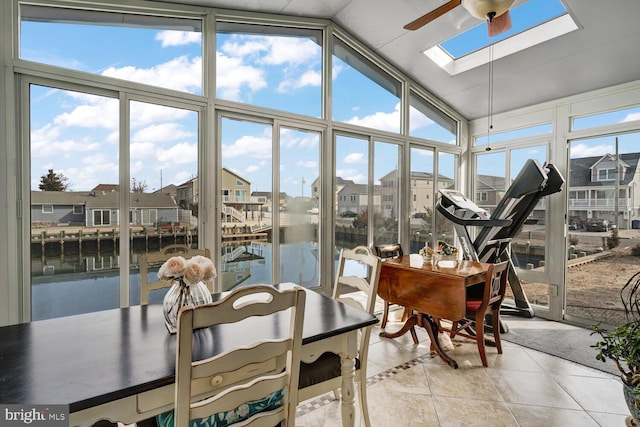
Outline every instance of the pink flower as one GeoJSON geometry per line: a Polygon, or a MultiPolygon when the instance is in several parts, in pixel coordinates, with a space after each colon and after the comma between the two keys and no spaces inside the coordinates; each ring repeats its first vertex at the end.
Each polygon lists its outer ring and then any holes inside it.
{"type": "Polygon", "coordinates": [[[184,273],[184,277],[185,281],[191,284],[197,283],[203,280],[204,276],[204,272],[201,266],[198,262],[194,262],[192,259],[188,261],[184,273]]]}
{"type": "Polygon", "coordinates": [[[180,277],[184,275],[185,270],[187,263],[183,257],[179,256],[174,256],[166,261],[158,271],[158,279],[165,280],[180,277]]]}
{"type": "Polygon", "coordinates": [[[199,265],[203,272],[203,276],[202,280],[208,280],[213,279],[217,277],[217,273],[212,261],[208,258],[204,256],[200,255],[196,255],[188,261],[193,262],[199,265]]]}

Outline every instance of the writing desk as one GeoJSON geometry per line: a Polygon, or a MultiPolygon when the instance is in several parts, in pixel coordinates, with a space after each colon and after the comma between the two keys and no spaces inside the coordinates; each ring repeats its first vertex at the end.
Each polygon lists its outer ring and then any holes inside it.
{"type": "MultiPolygon", "coordinates": [[[[0,327],[0,404],[69,404],[70,426],[89,426],[101,419],[131,423],[152,417],[173,408],[176,336],[167,332],[160,304],[110,310],[8,326],[0,327]]],[[[344,426],[354,426],[354,384],[353,379],[357,346],[357,330],[378,322],[375,316],[307,289],[303,335],[302,358],[309,363],[328,350],[340,354],[342,362],[342,421],[344,426]]],[[[241,346],[254,337],[279,336],[278,330],[289,330],[284,316],[273,315],[256,321],[197,331],[196,344],[200,355],[214,355],[232,347],[241,346]]],[[[293,285],[281,283],[280,288],[293,285]]]]}
{"type": "Polygon", "coordinates": [[[456,321],[464,318],[466,309],[466,287],[485,282],[485,274],[490,264],[468,261],[461,261],[456,268],[442,268],[425,263],[420,267],[412,267],[409,260],[410,256],[406,255],[400,258],[385,259],[382,265],[378,290],[378,295],[388,302],[400,305],[412,310],[412,314],[405,322],[401,329],[393,333],[385,331],[379,334],[383,337],[394,338],[400,336],[409,331],[416,325],[425,327],[431,340],[433,350],[447,363],[454,368],[458,367],[457,362],[446,354],[442,348],[438,338],[438,326],[434,318],[456,321]]]}

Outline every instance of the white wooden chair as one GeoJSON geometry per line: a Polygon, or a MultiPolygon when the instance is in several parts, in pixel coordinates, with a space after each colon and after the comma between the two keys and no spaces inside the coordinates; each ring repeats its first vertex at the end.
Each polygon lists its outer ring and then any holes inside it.
{"type": "MultiPolygon", "coordinates": [[[[161,251],[143,254],[139,256],[140,274],[140,305],[147,305],[149,302],[149,292],[156,290],[171,287],[174,281],[169,280],[161,280],[149,281],[149,266],[156,264],[160,265],[173,256],[181,256],[186,259],[199,255],[210,258],[210,249],[193,249],[188,246],[179,244],[175,244],[164,247],[161,251]]],[[[205,281],[209,291],[213,293],[213,280],[205,281]]]]}
{"type": "MultiPolygon", "coordinates": [[[[364,246],[358,246],[352,250],[343,248],[340,255],[333,293],[333,298],[373,314],[374,312],[381,267],[381,259],[372,253],[370,249],[364,246]],[[350,262],[361,263],[367,267],[367,277],[345,276],[345,265],[350,262]],[[347,295],[356,291],[364,293],[365,304],[347,295]]],[[[333,353],[325,353],[313,361],[304,360],[301,365],[298,398],[299,402],[333,391],[337,399],[342,379],[340,357],[333,353]]],[[[357,383],[360,410],[366,426],[371,426],[369,418],[366,391],[366,376],[367,360],[371,328],[372,326],[360,330],[355,375],[354,379],[357,383]]]]}
{"type": "Polygon", "coordinates": [[[193,307],[189,306],[182,309],[179,316],[176,353],[175,410],[166,417],[158,416],[158,425],[163,426],[169,424],[166,420],[173,417],[173,426],[207,425],[214,426],[222,420],[243,426],[256,426],[295,425],[296,393],[299,372],[306,291],[298,287],[282,290],[266,285],[256,285],[239,288],[215,303],[193,307]],[[281,331],[280,337],[257,338],[256,342],[232,349],[213,357],[202,360],[194,360],[193,345],[198,339],[196,329],[245,321],[252,317],[270,315],[276,312],[290,320],[289,328],[281,331]],[[219,388],[203,398],[191,396],[204,384],[230,384],[219,388]]]}

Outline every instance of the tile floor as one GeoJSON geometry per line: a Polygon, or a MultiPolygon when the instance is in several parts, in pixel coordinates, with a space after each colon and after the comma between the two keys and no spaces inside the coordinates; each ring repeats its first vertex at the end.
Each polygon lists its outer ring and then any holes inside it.
{"type": "MultiPolygon", "coordinates": [[[[415,346],[408,334],[397,339],[379,338],[380,327],[376,326],[372,331],[367,377],[369,410],[372,427],[449,426],[501,426],[562,427],[581,426],[624,427],[626,418],[629,414],[623,399],[621,384],[616,376],[510,343],[503,340],[503,355],[498,355],[494,347],[487,347],[488,369],[482,366],[475,343],[464,339],[454,339],[455,349],[449,353],[457,360],[460,369],[454,370],[439,359],[430,356],[428,335],[424,329],[418,331],[420,344],[415,346]]],[[[299,404],[296,425],[300,427],[331,427],[341,425],[339,401],[333,400],[333,393],[299,404]]],[[[390,322],[386,327],[394,331],[399,324],[390,322]]],[[[355,426],[364,425],[358,413],[355,426]]]]}

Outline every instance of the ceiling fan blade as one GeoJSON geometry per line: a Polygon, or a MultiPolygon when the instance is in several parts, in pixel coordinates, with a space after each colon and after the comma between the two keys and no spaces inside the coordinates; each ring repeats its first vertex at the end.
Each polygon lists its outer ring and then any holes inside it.
{"type": "Polygon", "coordinates": [[[420,28],[430,22],[443,15],[461,4],[461,0],[451,0],[446,3],[426,14],[420,17],[415,20],[404,26],[404,29],[411,30],[416,30],[420,28]]]}
{"type": "Polygon", "coordinates": [[[500,16],[494,17],[491,21],[487,20],[487,28],[488,36],[491,37],[495,36],[511,29],[512,28],[512,24],[509,12],[508,10],[500,16]]]}

